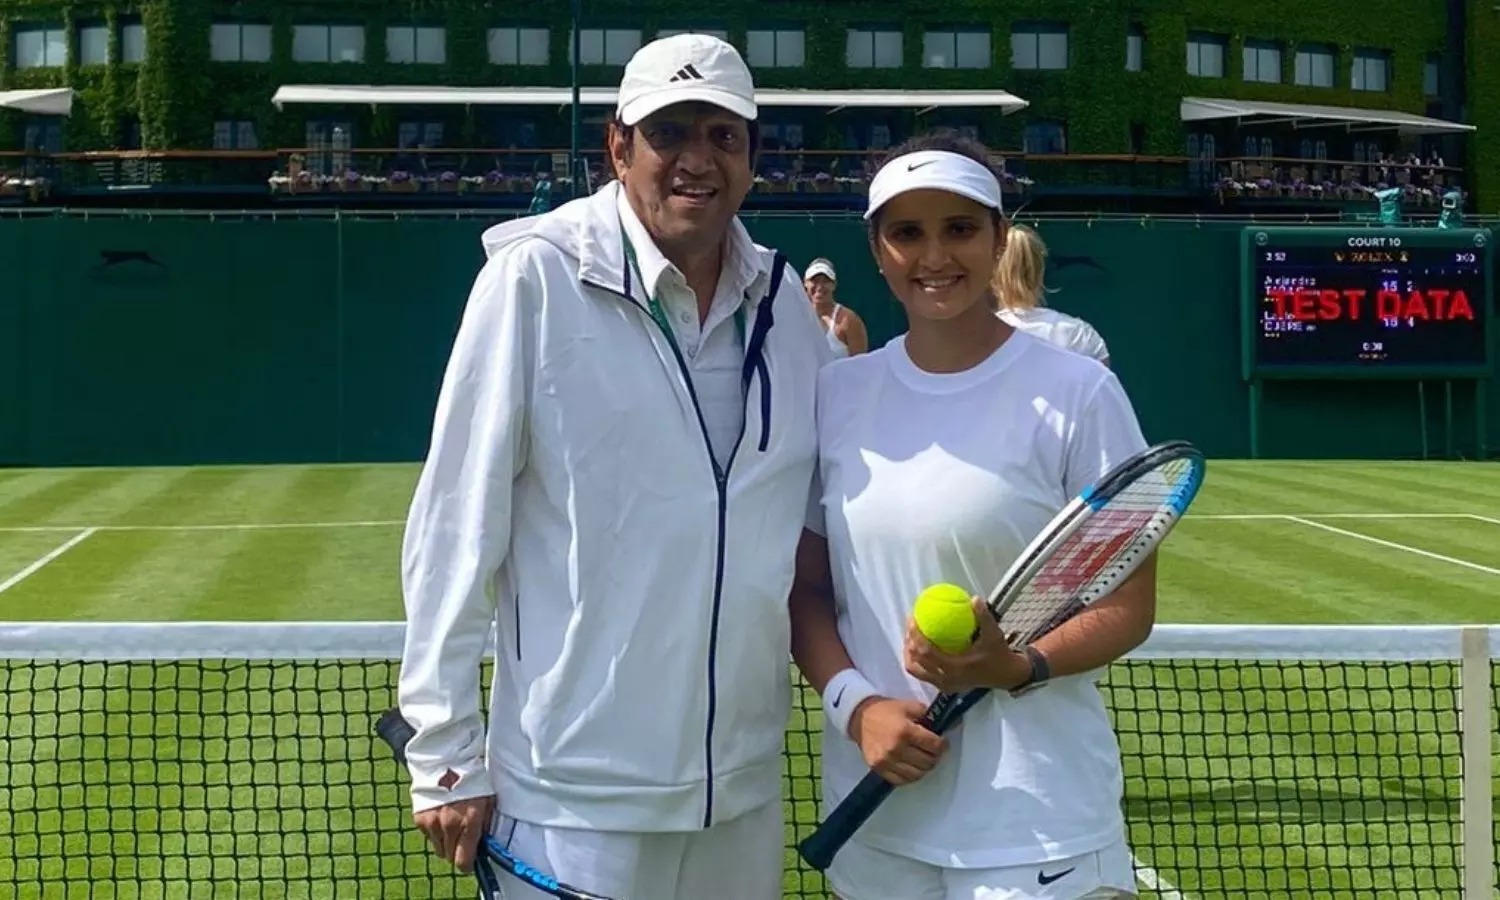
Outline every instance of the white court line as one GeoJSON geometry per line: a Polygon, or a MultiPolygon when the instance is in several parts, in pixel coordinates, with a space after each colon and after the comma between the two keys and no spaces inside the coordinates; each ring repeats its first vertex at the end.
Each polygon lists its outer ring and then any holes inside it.
{"type": "Polygon", "coordinates": [[[94,531],[220,531],[278,529],[318,529],[352,527],[389,527],[406,524],[400,520],[361,520],[356,521],[287,523],[242,523],[187,525],[114,525],[92,526],[65,525],[47,526],[0,526],[0,532],[36,532],[75,531],[84,528],[94,531]]]}
{"type": "Polygon", "coordinates": [[[1135,867],[1137,880],[1143,885],[1158,893],[1162,900],[1187,900],[1186,896],[1157,872],[1154,868],[1145,865],[1136,857],[1132,854],[1132,861],[1135,867]]]}
{"type": "Polygon", "coordinates": [[[1439,554],[1402,544],[1347,530],[1296,516],[1287,516],[1289,520],[1311,527],[1354,538],[1389,548],[1403,551],[1493,575],[1500,576],[1500,569],[1490,567],[1464,560],[1439,554]]]}
{"type": "Polygon", "coordinates": [[[0,594],[18,584],[95,533],[96,529],[88,528],[73,537],[4,582],[0,582],[0,594]]]}
{"type": "MultiPolygon", "coordinates": [[[[1189,513],[1184,520],[1210,520],[1233,521],[1271,520],[1291,520],[1299,516],[1315,519],[1433,519],[1456,518],[1482,518],[1469,513],[1313,513],[1296,513],[1211,514],[1197,514],[1189,513]]],[[[1489,520],[1499,524],[1500,520],[1489,520]]]]}
{"type": "Polygon", "coordinates": [[[1466,517],[1491,524],[1500,525],[1500,518],[1491,517],[1475,514],[1468,514],[1466,517]]]}

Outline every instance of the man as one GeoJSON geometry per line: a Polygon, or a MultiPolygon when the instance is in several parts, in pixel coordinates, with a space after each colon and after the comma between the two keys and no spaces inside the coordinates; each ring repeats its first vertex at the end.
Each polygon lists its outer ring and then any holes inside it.
{"type": "MultiPolygon", "coordinates": [[[[752,243],[736,214],[751,185],[757,114],[751,75],[734,47],[709,36],[679,35],[643,46],[626,67],[607,143],[615,180],[593,195],[486,231],[487,262],[474,285],[438,400],[432,444],[413,501],[402,553],[408,624],[399,691],[401,711],[417,732],[407,748],[416,822],[442,856],[467,870],[486,827],[521,859],[587,891],[620,898],[779,898],[784,840],[781,801],[782,750],[790,703],[788,596],[815,468],[814,384],[830,354],[796,276],[777,255],[752,243]],[[496,662],[487,730],[478,708],[480,658],[491,643],[496,662]]],[[[541,896],[513,881],[510,897],[541,896]]]]}
{"type": "Polygon", "coordinates": [[[862,319],[853,311],[836,302],[837,277],[835,268],[830,260],[820,257],[810,263],[804,274],[804,286],[823,326],[833,355],[838,358],[860,354],[868,351],[868,336],[862,319]]]}

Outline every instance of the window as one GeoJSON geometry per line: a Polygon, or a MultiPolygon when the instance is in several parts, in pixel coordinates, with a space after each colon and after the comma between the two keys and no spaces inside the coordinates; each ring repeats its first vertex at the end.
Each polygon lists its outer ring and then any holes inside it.
{"type": "Polygon", "coordinates": [[[903,34],[900,30],[882,29],[863,29],[851,28],[847,30],[846,53],[846,65],[851,68],[900,68],[904,60],[903,34]]]}
{"type": "Polygon", "coordinates": [[[662,29],[657,32],[656,37],[660,38],[678,34],[706,34],[728,42],[728,30],[691,27],[681,28],[662,29]]]}
{"type": "Polygon", "coordinates": [[[292,55],[295,62],[363,62],[365,53],[365,35],[363,26],[341,25],[295,25],[293,31],[293,42],[292,55]]]}
{"type": "Polygon", "coordinates": [[[1199,33],[1190,33],[1187,45],[1187,73],[1193,76],[1219,78],[1225,76],[1225,59],[1227,40],[1221,36],[1199,33]]]}
{"type": "Polygon", "coordinates": [[[65,66],[67,61],[68,43],[67,33],[60,27],[17,26],[14,32],[14,43],[13,64],[16,69],[65,66]]]}
{"type": "Polygon", "coordinates": [[[927,68],[947,68],[982,69],[991,67],[991,36],[989,30],[967,29],[928,30],[924,35],[923,66],[927,68]]]}
{"type": "Polygon", "coordinates": [[[1299,47],[1295,59],[1294,82],[1299,85],[1322,87],[1334,87],[1334,64],[1335,54],[1331,47],[1320,45],[1307,45],[1299,47]]]}
{"type": "MultiPolygon", "coordinates": [[[[621,66],[625,65],[642,43],[642,33],[640,29],[583,29],[580,36],[581,64],[621,66]]],[[[570,33],[569,40],[569,61],[572,61],[572,38],[570,33]]]]}
{"type": "Polygon", "coordinates": [[[800,29],[751,30],[747,32],[747,64],[753,68],[798,67],[805,65],[805,32],[800,29]]]}
{"type": "Polygon", "coordinates": [[[1025,125],[1023,136],[1023,149],[1026,154],[1066,154],[1066,126],[1060,121],[1038,121],[1025,125]]]}
{"type": "Polygon", "coordinates": [[[340,175],[351,168],[352,160],[353,131],[351,123],[345,120],[309,120],[305,126],[305,146],[309,151],[305,158],[305,169],[315,174],[340,175]]]}
{"type": "Polygon", "coordinates": [[[1211,185],[1215,177],[1215,138],[1212,134],[1202,133],[1190,133],[1187,137],[1187,146],[1189,181],[1193,186],[1201,188],[1211,185]]]}
{"type": "Polygon", "coordinates": [[[487,35],[488,57],[490,63],[500,65],[544,66],[550,63],[550,31],[545,28],[521,27],[490,28],[487,35]]]}
{"type": "Polygon", "coordinates": [[[1325,140],[1316,140],[1305,138],[1299,144],[1299,158],[1303,160],[1327,160],[1327,144],[1325,140]]]}
{"type": "Polygon", "coordinates": [[[108,27],[103,25],[89,25],[78,28],[78,64],[83,65],[103,65],[108,63],[109,33],[108,27]]]}
{"type": "Polygon", "coordinates": [[[1059,70],[1068,68],[1068,34],[1066,26],[1055,24],[1018,24],[1013,28],[1011,37],[1012,67],[1016,69],[1039,70],[1059,70]]]}
{"type": "Polygon", "coordinates": [[[443,145],[444,126],[442,122],[432,121],[408,121],[398,123],[398,149],[437,148],[443,145]]]}
{"type": "Polygon", "coordinates": [[[1282,79],[1282,52],[1279,45],[1268,41],[1246,40],[1243,50],[1243,80],[1249,82],[1280,83],[1282,79]]]}
{"type": "Polygon", "coordinates": [[[1441,80],[1440,71],[1440,57],[1435,54],[1429,54],[1425,61],[1423,83],[1425,96],[1432,97],[1439,96],[1441,80]]]}
{"type": "Polygon", "coordinates": [[[1144,54],[1144,30],[1141,26],[1132,24],[1129,30],[1126,43],[1126,70],[1137,72],[1143,70],[1144,54]]]}
{"type": "Polygon", "coordinates": [[[243,120],[218,120],[214,122],[213,150],[254,150],[259,148],[254,122],[243,120]]]}
{"type": "Polygon", "coordinates": [[[399,64],[443,64],[446,60],[446,30],[440,27],[392,26],[387,28],[387,62],[399,64]]]}
{"type": "Polygon", "coordinates": [[[126,24],[121,27],[120,42],[120,48],[121,62],[127,64],[139,64],[145,60],[146,52],[146,38],[144,25],[138,23],[126,24]]]}
{"type": "Polygon", "coordinates": [[[230,62],[268,62],[271,57],[272,31],[270,25],[258,24],[216,23],[210,27],[211,60],[230,62]]]}
{"type": "Polygon", "coordinates": [[[46,118],[34,118],[24,123],[23,146],[26,151],[42,153],[62,153],[62,129],[60,123],[46,118]]]}
{"type": "Polygon", "coordinates": [[[1380,50],[1356,50],[1353,58],[1351,74],[1351,87],[1355,90],[1361,91],[1384,92],[1388,90],[1390,85],[1390,55],[1388,51],[1380,50]]]}

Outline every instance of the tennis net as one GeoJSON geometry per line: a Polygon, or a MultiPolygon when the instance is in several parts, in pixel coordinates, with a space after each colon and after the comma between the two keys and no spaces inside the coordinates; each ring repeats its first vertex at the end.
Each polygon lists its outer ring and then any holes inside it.
{"type": "MultiPolygon", "coordinates": [[[[472,882],[435,860],[409,822],[405,775],[372,735],[373,721],[393,703],[402,630],[400,624],[172,624],[0,624],[0,896],[23,898],[104,897],[426,898],[473,897],[472,882]]],[[[1364,627],[1160,626],[1147,644],[1111,668],[1101,685],[1116,725],[1125,767],[1125,808],[1143,896],[1168,898],[1491,897],[1496,881],[1492,755],[1500,698],[1495,672],[1500,627],[1364,627]]],[[[818,702],[810,691],[799,690],[786,744],[786,897],[826,897],[822,876],[800,866],[792,847],[817,821],[818,702]]]]}

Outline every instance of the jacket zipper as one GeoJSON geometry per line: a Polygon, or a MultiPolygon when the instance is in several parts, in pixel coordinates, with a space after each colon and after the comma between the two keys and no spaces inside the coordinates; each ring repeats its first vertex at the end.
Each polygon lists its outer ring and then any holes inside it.
{"type": "MultiPolygon", "coordinates": [[[[720,467],[714,455],[711,441],[688,367],[674,341],[668,340],[693,406],[715,481],[717,500],[716,528],[717,532],[715,566],[708,657],[708,705],[704,743],[706,767],[706,798],[703,828],[709,827],[712,822],[713,794],[713,756],[712,743],[717,703],[716,674],[716,652],[722,593],[727,522],[727,492],[728,472],[732,465],[745,431],[744,422],[724,467],[720,467]]],[[[583,284],[618,296],[640,309],[659,332],[661,327],[645,308],[629,294],[582,279],[583,284]]]]}

